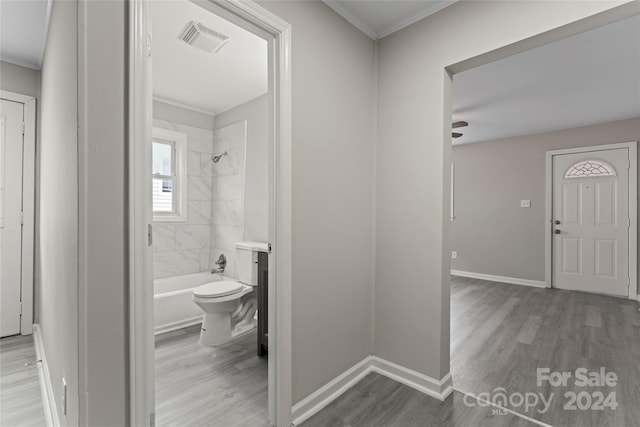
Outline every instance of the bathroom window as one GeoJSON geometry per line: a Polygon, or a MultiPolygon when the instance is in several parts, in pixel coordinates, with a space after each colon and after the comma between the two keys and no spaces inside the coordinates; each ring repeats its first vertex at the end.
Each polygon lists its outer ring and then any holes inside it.
{"type": "Polygon", "coordinates": [[[158,128],[153,128],[152,153],[152,193],[154,222],[167,222],[186,221],[186,164],[187,134],[180,133],[158,128]]]}

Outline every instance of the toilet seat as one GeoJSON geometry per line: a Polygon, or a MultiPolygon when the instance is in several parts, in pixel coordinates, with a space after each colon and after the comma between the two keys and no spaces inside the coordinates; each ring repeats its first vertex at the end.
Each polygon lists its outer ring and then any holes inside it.
{"type": "Polygon", "coordinates": [[[205,284],[194,288],[193,292],[194,296],[204,298],[216,298],[233,295],[240,292],[244,287],[243,283],[232,281],[218,281],[205,284]]]}

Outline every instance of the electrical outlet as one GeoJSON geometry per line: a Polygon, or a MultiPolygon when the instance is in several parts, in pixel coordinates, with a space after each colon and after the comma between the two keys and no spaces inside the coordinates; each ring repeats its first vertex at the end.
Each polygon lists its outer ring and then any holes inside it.
{"type": "Polygon", "coordinates": [[[529,200],[521,200],[520,205],[521,208],[530,208],[531,206],[531,201],[529,200]]]}
{"type": "Polygon", "coordinates": [[[451,254],[451,258],[453,259],[457,259],[457,251],[452,251],[451,254]]]}
{"type": "Polygon", "coordinates": [[[62,405],[63,413],[66,417],[67,413],[67,386],[65,378],[63,376],[62,381],[62,405]]]}

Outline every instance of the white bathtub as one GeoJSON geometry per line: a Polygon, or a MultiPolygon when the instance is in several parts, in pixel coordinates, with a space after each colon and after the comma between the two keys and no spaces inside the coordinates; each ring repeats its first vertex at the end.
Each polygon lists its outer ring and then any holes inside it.
{"type": "Polygon", "coordinates": [[[159,279],[154,279],[154,318],[155,334],[158,334],[174,330],[201,323],[203,315],[203,311],[192,301],[192,292],[195,287],[211,282],[223,280],[235,280],[228,277],[206,271],[199,273],[185,275],[159,279]]]}

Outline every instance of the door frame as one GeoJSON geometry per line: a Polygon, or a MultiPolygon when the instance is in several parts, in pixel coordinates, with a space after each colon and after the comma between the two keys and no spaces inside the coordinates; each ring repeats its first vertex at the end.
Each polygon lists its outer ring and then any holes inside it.
{"type": "Polygon", "coordinates": [[[23,216],[21,250],[21,300],[22,304],[20,334],[25,335],[33,334],[34,290],[35,206],[35,168],[36,146],[36,97],[29,96],[8,91],[0,90],[0,98],[6,100],[23,104],[24,114],[23,157],[22,208],[23,216]]]}
{"type": "MultiPolygon", "coordinates": [[[[292,167],[291,162],[292,115],[291,98],[291,25],[252,1],[216,0],[190,0],[236,24],[258,30],[269,37],[269,66],[273,76],[270,80],[271,106],[274,112],[271,118],[273,142],[269,147],[270,165],[269,239],[273,249],[269,264],[276,286],[269,286],[269,328],[274,331],[269,370],[269,390],[275,401],[269,404],[269,419],[278,427],[289,427],[291,423],[292,384],[291,359],[292,335],[291,283],[292,277],[291,245],[292,233],[291,210],[292,167]]],[[[129,129],[128,133],[129,249],[129,385],[130,424],[137,426],[155,426],[153,294],[152,262],[149,236],[152,219],[149,187],[150,169],[150,150],[135,141],[151,141],[152,116],[151,60],[151,41],[148,0],[129,1],[128,19],[129,35],[128,105],[129,129]]]]}
{"type": "Polygon", "coordinates": [[[628,289],[628,299],[637,300],[638,267],[637,263],[638,237],[638,164],[637,140],[632,142],[608,144],[602,145],[546,151],[546,212],[545,235],[545,280],[547,289],[553,287],[552,279],[553,257],[552,243],[553,201],[553,157],[559,155],[610,150],[627,148],[629,153],[629,213],[630,225],[628,229],[629,236],[628,269],[629,284],[628,289]]]}

